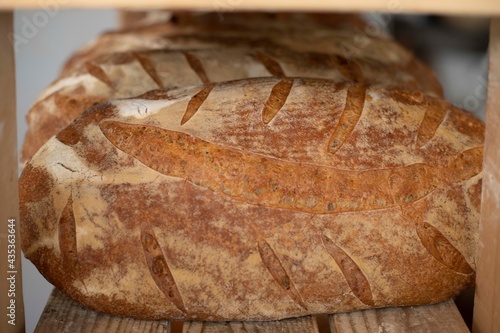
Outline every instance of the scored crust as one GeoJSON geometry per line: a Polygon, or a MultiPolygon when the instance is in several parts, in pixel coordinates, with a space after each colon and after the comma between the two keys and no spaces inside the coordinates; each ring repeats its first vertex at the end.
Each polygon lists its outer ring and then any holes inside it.
{"type": "Polygon", "coordinates": [[[96,105],[47,142],[26,166],[20,180],[22,248],[25,254],[51,283],[73,298],[94,310],[125,316],[154,319],[229,320],[265,320],[378,307],[428,304],[443,301],[474,282],[481,182],[483,123],[440,99],[405,90],[375,88],[316,79],[290,78],[258,78],[183,88],[171,91],[153,91],[134,99],[124,99],[96,105]]]}
{"type": "MultiPolygon", "coordinates": [[[[21,152],[21,162],[25,163],[47,140],[65,127],[86,109],[97,103],[111,99],[131,97],[139,95],[153,89],[172,89],[204,83],[227,81],[246,78],[276,76],[308,77],[329,79],[339,82],[352,82],[388,88],[399,87],[421,91],[432,95],[441,96],[442,91],[438,81],[428,79],[433,77],[429,70],[424,68],[416,75],[415,68],[387,64],[362,57],[348,60],[340,55],[322,53],[298,52],[277,46],[257,47],[228,47],[214,49],[210,48],[190,50],[156,50],[105,54],[74,69],[67,72],[44,91],[30,110],[27,116],[28,129],[21,152]]],[[[203,45],[205,39],[192,38],[203,45]]]]}

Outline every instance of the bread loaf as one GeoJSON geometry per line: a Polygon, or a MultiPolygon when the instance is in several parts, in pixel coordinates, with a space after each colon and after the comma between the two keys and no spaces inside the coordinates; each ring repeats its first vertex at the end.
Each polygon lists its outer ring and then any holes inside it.
{"type": "MultiPolygon", "coordinates": [[[[436,95],[441,95],[441,87],[428,69],[424,68],[418,75],[408,68],[401,68],[373,60],[360,58],[349,61],[341,56],[331,54],[295,52],[284,48],[267,46],[269,47],[242,48],[232,47],[191,50],[159,50],[105,54],[66,73],[43,92],[28,113],[27,118],[28,129],[21,152],[21,160],[23,164],[51,137],[67,126],[70,122],[93,104],[111,99],[137,96],[153,89],[170,89],[212,82],[219,82],[247,78],[273,76],[279,77],[288,76],[326,78],[339,82],[354,82],[385,87],[405,87],[436,95]]],[[[202,44],[204,39],[199,39],[202,44]]]]}
{"type": "MultiPolygon", "coordinates": [[[[260,47],[267,45],[277,45],[301,52],[312,52],[334,54],[350,59],[360,58],[377,61],[385,64],[412,69],[417,73],[422,64],[411,52],[392,39],[384,36],[370,36],[355,28],[345,29],[318,29],[314,26],[307,28],[307,25],[291,24],[284,29],[277,25],[275,29],[261,28],[255,23],[250,30],[247,25],[199,24],[178,25],[169,22],[130,30],[126,29],[105,33],[73,54],[63,67],[63,73],[74,68],[103,54],[118,52],[160,49],[214,48],[231,46],[260,47]]],[[[422,72],[422,76],[428,75],[422,72]]]]}
{"type": "MultiPolygon", "coordinates": [[[[66,64],[65,69],[73,68],[76,63],[81,63],[92,59],[103,53],[169,47],[176,44],[176,39],[169,39],[175,37],[179,38],[197,36],[204,36],[208,43],[213,36],[217,39],[224,37],[230,45],[245,43],[252,41],[262,45],[262,41],[288,44],[297,42],[297,47],[325,51],[333,49],[339,50],[338,44],[342,42],[348,42],[358,49],[364,48],[375,49],[379,52],[394,53],[402,53],[407,52],[381,32],[377,35],[384,38],[371,38],[360,32],[367,26],[360,15],[340,14],[269,13],[251,12],[197,12],[174,12],[168,17],[157,10],[143,13],[146,19],[145,23],[133,24],[137,20],[132,19],[125,13],[123,22],[125,25],[122,29],[104,34],[74,54],[66,64]],[[387,40],[386,51],[372,46],[380,44],[377,39],[387,40]],[[356,35],[361,41],[362,46],[352,40],[356,35]],[[317,42],[317,38],[322,38],[321,44],[317,42]]],[[[361,53],[373,53],[365,50],[361,53]]]]}
{"type": "Polygon", "coordinates": [[[481,182],[483,123],[438,98],[414,91],[378,88],[319,79],[287,78],[256,78],[148,93],[138,98],[116,100],[96,105],[47,142],[27,164],[20,181],[22,247],[25,254],[51,283],[75,300],[95,310],[118,315],[152,319],[232,320],[263,320],[379,307],[430,304],[446,299],[474,282],[481,182]]]}
{"type": "Polygon", "coordinates": [[[360,14],[355,13],[295,12],[260,12],[246,11],[242,12],[234,11],[217,11],[218,7],[214,12],[194,11],[144,10],[139,10],[129,9],[120,11],[120,25],[123,30],[133,30],[169,22],[179,26],[219,26],[230,27],[234,30],[253,30],[257,29],[264,30],[281,30],[293,28],[297,29],[320,30],[328,29],[332,30],[360,28],[364,29],[367,23],[360,14]]]}

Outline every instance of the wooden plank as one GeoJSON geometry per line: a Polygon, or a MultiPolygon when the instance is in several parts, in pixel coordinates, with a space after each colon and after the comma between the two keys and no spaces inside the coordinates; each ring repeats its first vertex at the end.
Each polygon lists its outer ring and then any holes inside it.
{"type": "Polygon", "coordinates": [[[58,289],[54,289],[42,314],[35,330],[38,333],[84,333],[138,333],[142,332],[155,333],[166,333],[170,332],[170,323],[167,321],[143,321],[97,313],[87,309],[76,303],[66,296],[61,293],[58,289]]]}
{"type": "Polygon", "coordinates": [[[87,309],[74,302],[59,291],[54,289],[43,312],[35,332],[39,333],[58,332],[79,333],[83,332],[96,333],[137,333],[141,332],[190,333],[259,333],[266,332],[311,333],[329,332],[336,333],[387,333],[391,332],[404,333],[470,333],[453,301],[449,300],[435,305],[428,306],[369,310],[339,314],[328,316],[329,326],[321,325],[322,320],[312,316],[275,321],[261,322],[192,322],[144,321],[101,314],[87,309]]]}
{"type": "Polygon", "coordinates": [[[271,332],[294,333],[318,333],[318,327],[315,318],[311,316],[296,318],[277,321],[261,322],[225,322],[221,323],[207,322],[185,322],[182,333],[252,333],[271,332]]]}
{"type": "Polygon", "coordinates": [[[490,33],[489,56],[488,97],[486,109],[486,127],[484,156],[481,218],[478,253],[475,303],[473,323],[473,332],[482,333],[500,332],[500,134],[500,16],[492,20],[490,33]]]}
{"type": "Polygon", "coordinates": [[[264,0],[171,0],[167,1],[161,0],[144,0],[140,1],[124,0],[48,0],[44,1],[36,0],[0,0],[0,9],[27,8],[37,9],[54,8],[137,8],[141,9],[152,8],[187,9],[201,9],[215,11],[250,10],[326,10],[349,11],[368,11],[401,12],[473,15],[483,15],[487,16],[500,14],[500,3],[496,0],[481,0],[469,1],[443,0],[439,1],[431,0],[364,0],[334,1],[314,0],[310,1],[296,0],[276,0],[272,1],[264,0]]]}
{"type": "Polygon", "coordinates": [[[37,333],[61,332],[76,333],[86,332],[91,333],[130,333],[149,332],[190,333],[252,333],[263,332],[318,333],[318,328],[315,319],[309,316],[300,318],[267,322],[223,322],[219,323],[211,322],[187,322],[183,323],[175,322],[171,324],[167,321],[143,321],[97,313],[81,306],[62,294],[58,289],[54,289],[41,316],[35,331],[37,333]]]}
{"type": "Polygon", "coordinates": [[[12,36],[13,26],[13,12],[0,12],[0,145],[1,149],[0,176],[0,183],[2,187],[0,191],[0,246],[0,305],[1,312],[0,321],[0,332],[24,332],[24,313],[22,289],[21,258],[21,252],[18,225],[19,218],[17,152],[17,133],[16,116],[15,65],[13,49],[8,37],[12,36]]]}
{"type": "Polygon", "coordinates": [[[367,310],[350,313],[343,313],[330,316],[330,326],[333,333],[387,333],[391,332],[404,333],[468,333],[469,331],[452,299],[438,304],[427,306],[391,308],[372,310],[367,310]]]}

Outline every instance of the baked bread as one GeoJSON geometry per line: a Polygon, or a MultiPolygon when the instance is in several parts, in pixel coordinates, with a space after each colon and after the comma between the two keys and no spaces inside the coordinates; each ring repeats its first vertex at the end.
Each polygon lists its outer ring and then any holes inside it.
{"type": "Polygon", "coordinates": [[[370,85],[415,89],[436,96],[442,96],[442,89],[434,74],[408,51],[386,36],[370,37],[360,33],[363,22],[359,15],[339,14],[318,14],[224,13],[224,20],[216,13],[190,13],[176,12],[167,17],[160,12],[145,12],[146,21],[160,22],[150,25],[134,24],[129,28],[104,34],[89,45],[76,52],[65,65],[60,77],[42,93],[27,115],[28,130],[21,151],[21,166],[25,163],[44,143],[84,110],[94,104],[109,99],[131,97],[156,88],[166,89],[208,82],[215,82],[261,76],[302,76],[363,83],[370,85]],[[212,73],[202,73],[210,69],[212,73]]]}
{"type": "Polygon", "coordinates": [[[75,300],[95,310],[123,316],[153,319],[225,320],[264,320],[379,307],[430,304],[449,298],[474,282],[482,172],[483,122],[443,101],[419,92],[336,83],[329,80],[293,78],[256,78],[163,91],[152,91],[139,98],[116,100],[96,105],[47,142],[27,164],[20,179],[21,245],[25,255],[51,283],[75,300]]]}
{"type": "MultiPolygon", "coordinates": [[[[122,21],[124,25],[121,29],[106,33],[79,50],[70,58],[63,70],[72,69],[76,63],[81,63],[94,58],[101,54],[105,53],[168,47],[174,42],[167,37],[198,36],[221,38],[226,37],[232,45],[254,41],[272,41],[279,44],[281,42],[288,44],[294,41],[298,43],[297,47],[325,51],[333,49],[339,51],[338,44],[342,42],[348,44],[349,52],[363,48],[373,49],[373,44],[378,45],[377,39],[388,41],[385,50],[377,50],[377,52],[396,53],[408,52],[404,50],[381,31],[376,38],[367,36],[363,31],[367,25],[360,15],[344,14],[265,13],[255,12],[173,12],[169,17],[160,11],[143,12],[146,22],[134,24],[134,18],[127,18],[126,10],[122,21]],[[317,39],[322,39],[320,44],[317,39]]],[[[367,50],[359,51],[365,53],[372,53],[367,50]]]]}
{"type": "Polygon", "coordinates": [[[120,25],[123,30],[128,30],[141,28],[155,25],[170,22],[178,26],[198,26],[202,25],[207,26],[222,26],[229,27],[240,30],[243,28],[247,30],[258,29],[262,30],[277,29],[283,30],[292,27],[302,27],[302,29],[312,29],[316,30],[335,29],[333,30],[358,28],[364,29],[367,23],[360,14],[356,13],[294,12],[285,12],[245,11],[241,12],[237,11],[218,10],[214,7],[215,11],[210,12],[200,11],[176,11],[153,9],[155,10],[136,10],[132,9],[120,10],[119,14],[120,18],[120,25]]]}
{"type": "MultiPolygon", "coordinates": [[[[288,22],[284,20],[278,24],[272,21],[230,21],[237,24],[207,22],[203,21],[198,24],[196,20],[188,24],[180,24],[168,22],[130,29],[124,29],[105,33],[77,51],[71,56],[63,67],[63,73],[76,67],[103,54],[116,52],[137,51],[156,49],[198,48],[201,42],[203,48],[211,47],[232,46],[261,47],[267,45],[276,45],[302,52],[318,52],[339,55],[349,59],[356,58],[370,59],[389,65],[414,68],[416,74],[420,72],[414,65],[421,65],[419,60],[414,57],[413,53],[388,36],[382,34],[374,36],[368,35],[362,29],[355,27],[335,29],[331,27],[320,28],[316,25],[300,24],[302,22],[288,22]]],[[[425,76],[425,72],[419,74],[425,76]]]]}
{"type": "Polygon", "coordinates": [[[403,87],[437,95],[441,95],[441,87],[428,69],[424,68],[418,75],[408,67],[399,67],[368,59],[356,58],[349,61],[341,56],[330,54],[297,52],[276,46],[258,47],[235,47],[203,48],[205,39],[192,36],[191,42],[184,44],[192,47],[198,40],[199,49],[189,50],[159,50],[105,54],[65,73],[42,93],[30,110],[26,117],[28,128],[21,152],[21,160],[23,164],[51,137],[59,132],[86,109],[97,103],[111,99],[133,97],[154,89],[170,89],[212,82],[219,82],[245,78],[273,76],[279,77],[288,76],[323,78],[331,79],[337,82],[356,82],[364,84],[385,87],[403,87]]]}

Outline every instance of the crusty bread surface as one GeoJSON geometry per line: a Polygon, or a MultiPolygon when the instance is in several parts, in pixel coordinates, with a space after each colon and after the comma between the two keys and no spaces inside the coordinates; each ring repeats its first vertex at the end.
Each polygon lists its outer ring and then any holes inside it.
{"type": "Polygon", "coordinates": [[[267,77],[204,84],[170,90],[155,90],[137,98],[113,100],[94,105],[50,140],[27,163],[20,180],[22,249],[51,283],[82,304],[99,311],[136,318],[210,320],[266,320],[379,307],[430,304],[447,299],[474,283],[482,171],[483,123],[437,97],[406,89],[392,89],[320,79],[281,77],[267,77]]]}
{"type": "MultiPolygon", "coordinates": [[[[268,76],[283,77],[287,76],[298,77],[327,78],[337,82],[353,82],[380,87],[403,87],[438,96],[442,94],[440,85],[429,70],[423,67],[417,72],[415,66],[396,66],[362,57],[349,60],[340,55],[308,52],[297,52],[278,46],[255,47],[223,47],[215,48],[210,44],[207,48],[182,50],[156,50],[105,54],[67,72],[45,90],[39,97],[27,115],[28,128],[21,152],[21,162],[26,162],[49,139],[65,127],[86,109],[97,103],[111,99],[133,97],[155,89],[172,89],[212,82],[221,82],[254,77],[264,77],[268,76]]],[[[192,36],[192,42],[199,41],[202,45],[206,39],[192,36]]]]}

